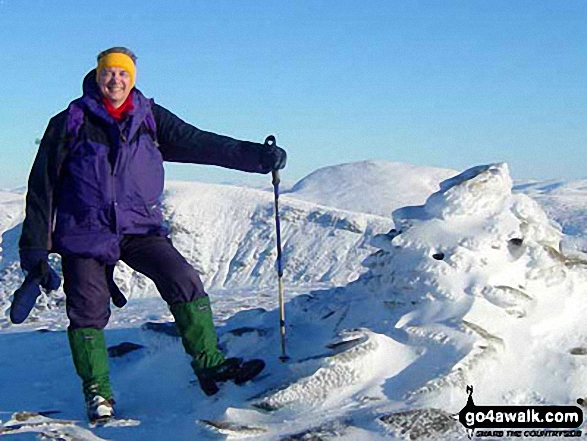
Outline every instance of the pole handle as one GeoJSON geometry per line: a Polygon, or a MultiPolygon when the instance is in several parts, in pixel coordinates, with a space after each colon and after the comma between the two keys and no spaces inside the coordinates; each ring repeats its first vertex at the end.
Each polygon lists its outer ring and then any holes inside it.
{"type": "MultiPolygon", "coordinates": [[[[264,144],[266,146],[271,147],[276,145],[276,139],[274,135],[270,135],[266,137],[264,144]]],[[[279,185],[280,181],[280,177],[279,172],[278,170],[273,170],[272,173],[272,183],[274,186],[279,185]]]]}

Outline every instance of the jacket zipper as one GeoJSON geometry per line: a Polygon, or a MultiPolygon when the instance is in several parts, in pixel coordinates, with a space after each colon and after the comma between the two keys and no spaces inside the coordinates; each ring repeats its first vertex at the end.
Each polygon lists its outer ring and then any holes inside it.
{"type": "Polygon", "coordinates": [[[117,142],[119,143],[114,162],[112,165],[112,189],[113,193],[112,195],[113,207],[114,219],[116,230],[116,234],[120,234],[120,226],[118,220],[118,215],[117,186],[116,184],[117,174],[116,170],[122,150],[122,143],[125,143],[127,139],[122,130],[120,124],[117,123],[118,134],[118,138],[117,142]]]}

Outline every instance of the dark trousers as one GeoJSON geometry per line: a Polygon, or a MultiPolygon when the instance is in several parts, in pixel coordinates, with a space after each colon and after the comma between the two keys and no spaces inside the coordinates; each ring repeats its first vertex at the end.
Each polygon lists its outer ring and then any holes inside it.
{"type": "MultiPolygon", "coordinates": [[[[175,248],[168,238],[159,236],[127,235],[121,240],[121,260],[137,271],[153,280],[159,292],[168,305],[190,302],[207,295],[198,273],[175,248]]],[[[110,315],[110,296],[105,264],[95,259],[69,255],[62,258],[62,265],[67,314],[70,321],[70,329],[87,328],[103,329],[107,325],[110,315]]]]}

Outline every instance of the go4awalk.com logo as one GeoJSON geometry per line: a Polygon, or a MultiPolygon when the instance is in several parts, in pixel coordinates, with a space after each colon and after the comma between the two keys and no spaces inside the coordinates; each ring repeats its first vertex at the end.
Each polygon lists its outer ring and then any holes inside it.
{"type": "Polygon", "coordinates": [[[467,430],[469,438],[475,437],[539,437],[543,438],[570,437],[582,437],[582,431],[577,429],[583,422],[583,413],[581,408],[577,406],[539,406],[535,405],[529,406],[476,406],[473,401],[473,386],[467,386],[468,400],[465,406],[455,417],[467,430]]]}

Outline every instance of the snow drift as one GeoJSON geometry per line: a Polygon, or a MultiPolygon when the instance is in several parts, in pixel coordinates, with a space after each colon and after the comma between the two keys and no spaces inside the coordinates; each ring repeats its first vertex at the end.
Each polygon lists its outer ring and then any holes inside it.
{"type": "MultiPolygon", "coordinates": [[[[288,366],[270,365],[271,376],[263,384],[269,390],[261,393],[249,403],[265,426],[267,437],[313,427],[319,421],[340,427],[340,436],[365,436],[365,432],[394,433],[394,415],[412,408],[456,412],[466,404],[465,385],[475,384],[477,402],[489,404],[571,404],[585,392],[585,366],[578,357],[576,348],[585,346],[587,335],[585,321],[587,286],[587,261],[566,258],[558,248],[563,235],[530,197],[512,193],[512,183],[505,163],[473,168],[441,183],[439,191],[430,196],[424,205],[399,209],[393,213],[396,228],[373,239],[379,250],[363,262],[370,270],[343,288],[315,292],[295,298],[285,307],[288,320],[288,348],[294,362],[288,366]]],[[[278,356],[277,312],[241,312],[229,321],[222,341],[231,353],[239,355],[258,347],[256,354],[278,356]],[[256,330],[252,336],[235,338],[232,331],[245,326],[256,330]]],[[[428,435],[453,437],[460,432],[458,425],[446,423],[440,432],[428,435]]],[[[245,424],[237,409],[229,409],[224,419],[245,424]]],[[[249,409],[245,419],[251,421],[249,409]]]]}

